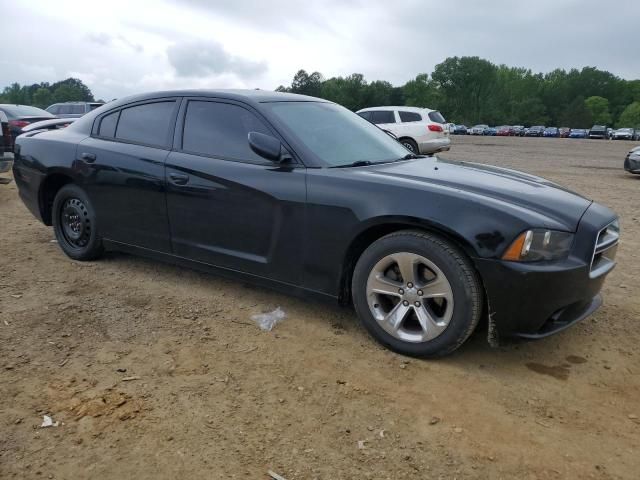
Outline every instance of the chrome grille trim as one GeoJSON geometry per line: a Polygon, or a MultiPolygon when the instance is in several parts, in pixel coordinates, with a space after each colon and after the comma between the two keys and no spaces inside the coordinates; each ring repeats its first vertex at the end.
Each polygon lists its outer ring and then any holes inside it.
{"type": "Polygon", "coordinates": [[[616,264],[615,259],[616,248],[619,242],[620,233],[619,220],[616,219],[598,232],[591,261],[590,270],[590,277],[595,278],[605,274],[612,270],[616,264]]]}

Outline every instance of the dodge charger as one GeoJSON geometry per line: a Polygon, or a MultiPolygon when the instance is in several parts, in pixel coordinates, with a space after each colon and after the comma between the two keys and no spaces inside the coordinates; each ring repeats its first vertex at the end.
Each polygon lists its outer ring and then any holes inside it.
{"type": "Polygon", "coordinates": [[[381,344],[406,355],[429,357],[448,354],[462,345],[483,318],[487,321],[491,344],[510,337],[541,338],[565,329],[594,312],[601,304],[600,292],[605,276],[614,268],[619,235],[618,218],[609,209],[543,178],[503,168],[413,154],[376,126],[335,103],[311,97],[262,91],[203,90],[148,93],[111,102],[87,114],[65,129],[25,133],[17,139],[14,172],[21,199],[36,218],[53,228],[61,250],[75,261],[96,260],[106,249],[139,254],[305,296],[333,300],[353,307],[365,328],[381,344]]]}

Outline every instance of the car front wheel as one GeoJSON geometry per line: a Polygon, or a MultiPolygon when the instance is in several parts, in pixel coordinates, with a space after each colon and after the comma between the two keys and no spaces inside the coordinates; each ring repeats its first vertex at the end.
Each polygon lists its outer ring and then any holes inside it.
{"type": "Polygon", "coordinates": [[[442,238],[425,232],[408,230],[390,234],[374,242],[362,255],[356,265],[352,282],[352,294],[356,311],[364,326],[375,339],[392,350],[405,355],[423,357],[434,357],[449,354],[461,346],[474,330],[482,314],[483,298],[480,281],[469,259],[455,246],[442,238]]]}
{"type": "Polygon", "coordinates": [[[86,193],[79,187],[73,184],[69,184],[64,186],[59,190],[54,199],[52,216],[54,230],[58,243],[64,252],[71,258],[77,260],[91,260],[100,256],[103,252],[102,240],[99,236],[96,216],[92,205],[86,193]]]}

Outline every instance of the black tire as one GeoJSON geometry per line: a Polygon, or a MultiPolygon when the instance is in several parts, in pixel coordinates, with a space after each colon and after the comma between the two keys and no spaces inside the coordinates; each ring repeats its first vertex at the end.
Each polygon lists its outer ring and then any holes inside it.
{"type": "Polygon", "coordinates": [[[60,246],[66,255],[75,260],[86,261],[95,259],[102,255],[104,250],[99,233],[95,211],[86,193],[79,186],[72,184],[67,184],[58,191],[53,202],[52,221],[56,238],[60,246]]]}
{"type": "Polygon", "coordinates": [[[402,138],[401,140],[400,138],[400,143],[413,153],[417,155],[420,154],[417,143],[413,140],[409,138],[402,138]]]}
{"type": "Polygon", "coordinates": [[[465,254],[448,241],[438,236],[423,231],[405,230],[386,235],[369,246],[360,257],[355,267],[352,283],[352,295],[355,308],[359,318],[366,329],[379,343],[394,351],[405,355],[417,357],[437,357],[449,354],[456,350],[465,342],[475,329],[482,315],[484,298],[481,282],[471,262],[465,254]],[[430,340],[418,343],[402,340],[388,333],[375,318],[369,306],[367,295],[367,282],[370,273],[379,261],[392,254],[402,252],[419,255],[434,263],[444,274],[450,285],[453,296],[453,313],[448,324],[442,333],[430,340]]]}

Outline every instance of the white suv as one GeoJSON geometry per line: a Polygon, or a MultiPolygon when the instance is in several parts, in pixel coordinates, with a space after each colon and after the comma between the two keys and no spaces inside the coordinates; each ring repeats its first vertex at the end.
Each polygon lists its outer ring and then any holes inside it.
{"type": "Polygon", "coordinates": [[[444,118],[440,112],[425,108],[398,106],[364,108],[355,113],[375,124],[380,128],[394,134],[405,147],[414,153],[427,154],[449,150],[450,148],[449,128],[444,118]]]}

